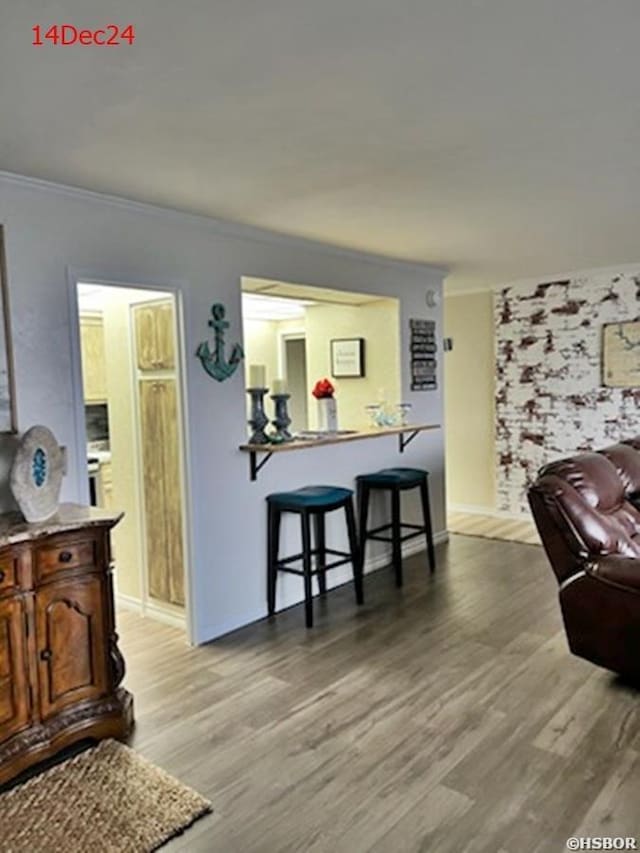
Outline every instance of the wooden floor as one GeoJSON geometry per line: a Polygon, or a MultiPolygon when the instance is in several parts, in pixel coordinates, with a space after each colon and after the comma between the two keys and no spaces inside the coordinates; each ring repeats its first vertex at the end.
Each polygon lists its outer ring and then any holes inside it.
{"type": "Polygon", "coordinates": [[[570,835],[640,836],[640,694],[605,672],[568,655],[556,600],[556,587],[541,548],[454,535],[450,544],[438,547],[438,572],[430,578],[419,555],[407,561],[407,584],[398,592],[386,569],[366,578],[366,606],[356,610],[352,587],[341,587],[317,608],[317,627],[306,632],[299,606],[200,649],[187,649],[176,630],[123,612],[120,617],[122,643],[129,665],[127,682],[135,697],[138,723],[132,746],[212,800],[216,811],[167,846],[171,851],[236,853],[340,853],[426,851],[441,853],[550,853],[563,850],[570,835]]]}
{"type": "Polygon", "coordinates": [[[528,519],[515,519],[483,514],[447,511],[447,528],[451,532],[480,537],[540,545],[540,539],[533,521],[528,519]]]}

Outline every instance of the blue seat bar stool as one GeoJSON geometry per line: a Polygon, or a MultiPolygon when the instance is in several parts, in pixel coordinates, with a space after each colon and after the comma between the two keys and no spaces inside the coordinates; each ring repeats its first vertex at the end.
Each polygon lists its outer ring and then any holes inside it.
{"type": "Polygon", "coordinates": [[[402,542],[425,534],[430,571],[435,572],[435,558],[428,486],[428,472],[422,469],[404,468],[389,468],[373,473],[357,476],[359,527],[360,534],[359,545],[360,558],[364,562],[366,542],[368,539],[392,543],[392,560],[397,586],[401,587],[403,583],[402,556],[402,542]],[[382,525],[371,530],[367,530],[370,496],[372,490],[383,490],[391,493],[391,522],[382,525]],[[400,492],[418,488],[421,496],[423,524],[419,525],[401,522],[400,492]],[[411,531],[403,535],[403,528],[411,531]],[[391,531],[391,535],[386,535],[387,531],[391,531]]]}
{"type": "Polygon", "coordinates": [[[277,576],[279,571],[298,575],[304,578],[305,610],[306,627],[313,626],[312,577],[317,576],[320,595],[326,594],[326,574],[328,570],[350,562],[353,568],[357,604],[363,604],[362,564],[359,555],[352,490],[333,486],[310,486],[288,492],[276,493],[267,496],[268,511],[267,598],[269,617],[275,613],[277,576]],[[302,552],[282,559],[279,557],[281,517],[286,512],[299,514],[301,520],[302,552]],[[341,508],[345,510],[349,547],[348,553],[326,547],[325,530],[325,514],[341,508]],[[315,547],[312,546],[311,523],[313,517],[315,530],[315,547]],[[327,564],[327,555],[338,557],[338,559],[327,564]],[[290,564],[302,562],[302,568],[294,568],[290,564]],[[315,556],[315,569],[311,564],[315,556]]]}

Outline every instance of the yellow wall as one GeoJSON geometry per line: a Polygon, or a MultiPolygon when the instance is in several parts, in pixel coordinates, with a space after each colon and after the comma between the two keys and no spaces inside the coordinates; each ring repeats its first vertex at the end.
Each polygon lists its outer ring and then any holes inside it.
{"type": "Polygon", "coordinates": [[[138,467],[136,414],[133,387],[134,372],[130,331],[130,306],[133,300],[131,292],[123,288],[112,288],[103,311],[107,373],[107,384],[112,475],[113,481],[113,505],[115,509],[124,511],[124,517],[113,531],[113,543],[116,571],[116,584],[118,592],[136,599],[142,599],[141,568],[143,564],[143,546],[141,532],[141,515],[142,497],[139,486],[140,478],[138,467]]]}
{"type": "Polygon", "coordinates": [[[461,505],[495,509],[495,375],[493,297],[491,292],[447,296],[444,301],[444,320],[445,336],[453,338],[453,351],[444,353],[445,379],[446,494],[448,506],[461,505]]]}
{"type": "MultiPolygon", "coordinates": [[[[382,394],[391,405],[400,402],[399,328],[399,302],[394,299],[382,299],[359,306],[341,305],[318,305],[307,308],[306,317],[308,388],[312,390],[317,380],[327,376],[336,386],[339,428],[344,429],[357,429],[368,425],[368,417],[365,408],[367,404],[379,402],[382,394]],[[363,337],[365,341],[365,377],[336,379],[331,378],[330,343],[331,338],[352,338],[363,337]]],[[[309,407],[310,429],[317,428],[317,408],[313,399],[309,407]]]]}

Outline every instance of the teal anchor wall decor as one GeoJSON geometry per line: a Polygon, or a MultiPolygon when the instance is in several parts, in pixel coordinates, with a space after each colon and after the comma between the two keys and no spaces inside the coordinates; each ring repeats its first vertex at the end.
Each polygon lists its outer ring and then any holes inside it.
{"type": "Polygon", "coordinates": [[[211,352],[207,341],[202,342],[198,347],[196,354],[208,374],[218,381],[223,381],[231,377],[244,357],[243,347],[236,343],[232,348],[229,360],[225,360],[224,350],[225,346],[224,335],[230,324],[225,319],[225,307],[219,303],[215,303],[211,309],[212,318],[207,324],[214,329],[215,344],[213,355],[211,352]]]}

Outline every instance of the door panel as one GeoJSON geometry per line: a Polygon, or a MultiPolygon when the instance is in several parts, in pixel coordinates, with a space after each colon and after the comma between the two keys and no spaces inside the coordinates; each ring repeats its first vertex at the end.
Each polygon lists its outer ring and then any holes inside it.
{"type": "Polygon", "coordinates": [[[153,306],[143,305],[133,308],[133,313],[135,329],[137,363],[139,370],[152,370],[157,368],[158,364],[156,333],[156,320],[153,306]]]}
{"type": "Polygon", "coordinates": [[[163,433],[162,454],[163,458],[165,523],[166,531],[168,584],[169,602],[184,606],[184,568],[182,514],[182,500],[180,472],[177,389],[175,380],[165,380],[161,385],[163,433]]]}
{"type": "Polygon", "coordinates": [[[20,597],[0,601],[0,741],[28,726],[31,720],[31,715],[27,661],[27,646],[25,617],[26,611],[24,602],[20,597]]]}
{"type": "Polygon", "coordinates": [[[102,580],[98,577],[86,577],[47,585],[36,594],[36,631],[41,710],[45,718],[59,711],[67,705],[83,699],[97,698],[105,693],[107,685],[105,640],[106,630],[102,599],[102,580]]]}
{"type": "Polygon", "coordinates": [[[147,562],[148,590],[150,595],[164,601],[169,601],[169,593],[167,563],[167,533],[165,521],[163,479],[164,481],[163,462],[164,431],[163,426],[163,402],[160,382],[152,380],[141,380],[139,384],[140,398],[140,418],[143,472],[147,562]]]}
{"type": "Polygon", "coordinates": [[[140,402],[147,553],[148,585],[149,594],[157,599],[179,605],[184,605],[184,567],[182,521],[182,497],[181,493],[178,420],[177,388],[175,380],[140,380],[140,402]]]}
{"type": "Polygon", "coordinates": [[[169,302],[160,303],[154,307],[155,317],[157,367],[163,369],[172,370],[175,366],[175,345],[174,341],[175,331],[175,325],[173,304],[170,300],[169,302]]]}

